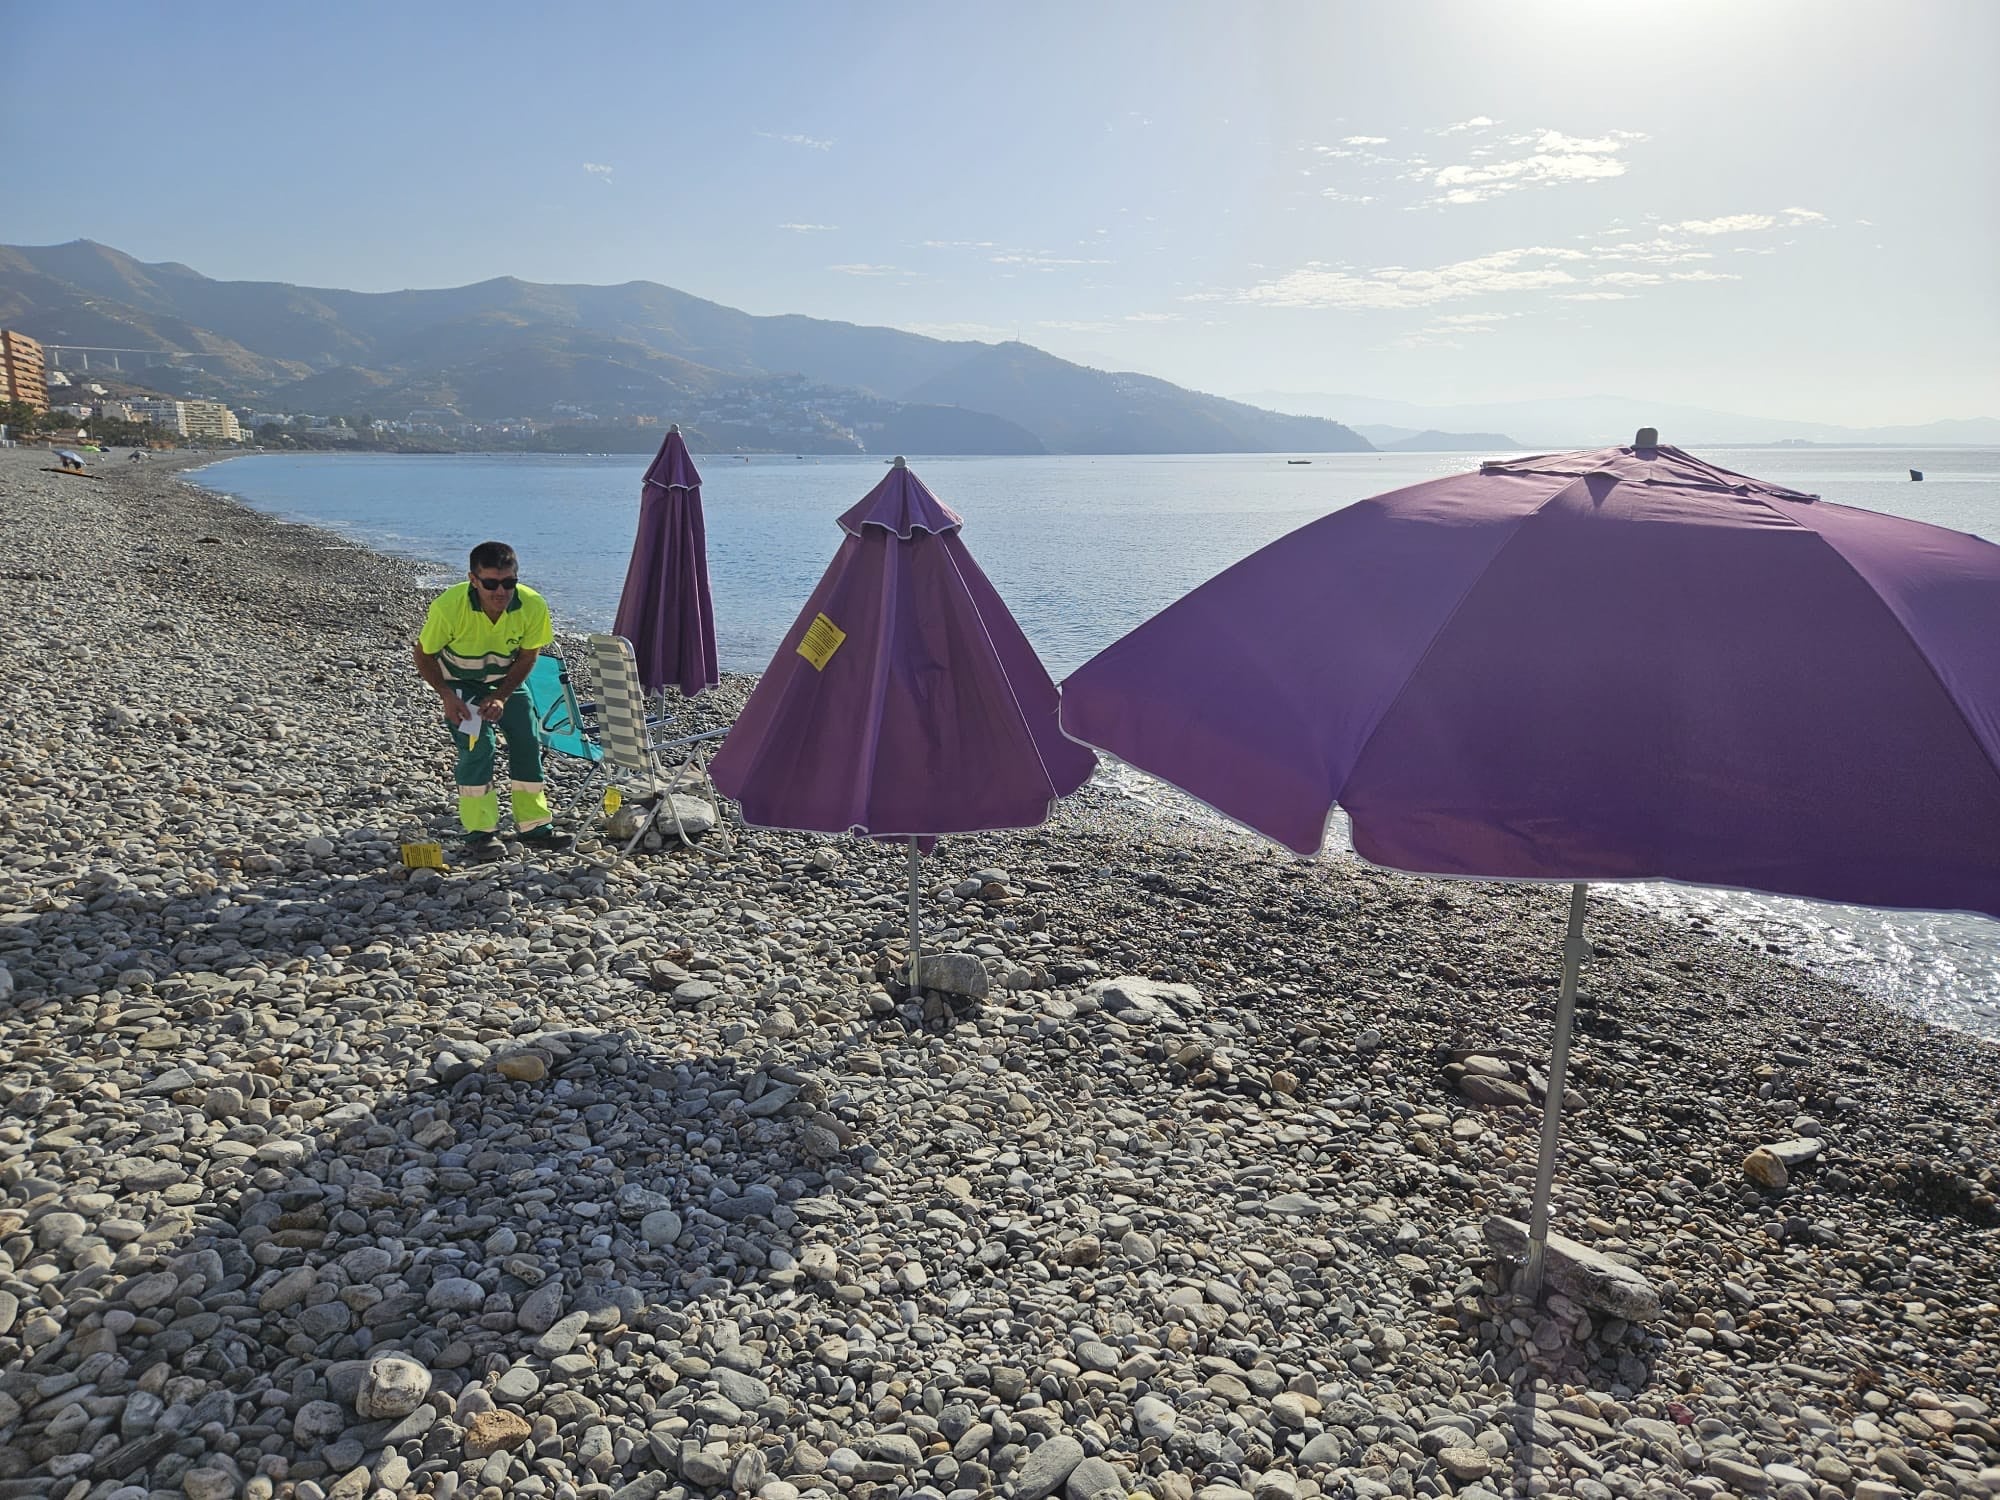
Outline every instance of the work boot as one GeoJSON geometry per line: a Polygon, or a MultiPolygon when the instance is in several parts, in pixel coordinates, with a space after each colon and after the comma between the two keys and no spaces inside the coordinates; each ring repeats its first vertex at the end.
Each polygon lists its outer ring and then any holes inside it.
{"type": "Polygon", "coordinates": [[[497,831],[484,830],[467,833],[464,843],[465,854],[469,861],[486,861],[501,858],[506,851],[497,831]]]}
{"type": "Polygon", "coordinates": [[[566,852],[574,847],[574,837],[568,834],[560,832],[552,825],[546,824],[519,835],[520,842],[529,849],[547,852],[566,852]]]}

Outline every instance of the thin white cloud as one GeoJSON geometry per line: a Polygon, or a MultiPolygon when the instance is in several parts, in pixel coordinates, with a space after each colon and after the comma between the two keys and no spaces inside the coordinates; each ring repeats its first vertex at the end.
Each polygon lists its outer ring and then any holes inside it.
{"type": "MultiPolygon", "coordinates": [[[[1740,214],[1670,223],[1651,222],[1636,230],[1620,223],[1579,237],[1587,249],[1538,245],[1500,251],[1432,267],[1389,266],[1366,267],[1314,261],[1290,271],[1253,264],[1246,268],[1250,285],[1189,291],[1180,300],[1336,311],[1396,311],[1434,308],[1443,303],[1500,297],[1604,302],[1629,300],[1679,284],[1696,285],[1743,280],[1742,274],[1716,269],[1715,235],[1761,236],[1762,243],[1726,249],[1772,255],[1798,242],[1792,237],[1764,232],[1829,222],[1810,209],[1786,209],[1783,224],[1774,214],[1740,214]]],[[[1486,331],[1515,312],[1435,313],[1391,347],[1441,346],[1449,339],[1486,331]]],[[[1628,136],[1620,131],[1590,140],[1546,133],[1517,139],[1557,147],[1617,148],[1628,136]]]]}
{"type": "Polygon", "coordinates": [[[1412,349],[1430,348],[1459,349],[1466,347],[1461,340],[1468,336],[1489,335],[1498,331],[1497,326],[1515,315],[1502,312],[1439,314],[1421,327],[1377,347],[1412,349]]]}
{"type": "Polygon", "coordinates": [[[1428,180],[1436,193],[1426,201],[1429,206],[1456,206],[1486,201],[1526,188],[1547,187],[1623,176],[1628,166],[1621,154],[1629,143],[1646,139],[1640,132],[1617,131],[1591,138],[1569,136],[1553,129],[1509,137],[1504,143],[1518,153],[1500,159],[1463,162],[1433,169],[1426,167],[1409,175],[1428,180]]]}
{"type": "Polygon", "coordinates": [[[768,139],[808,149],[823,151],[829,149],[835,144],[831,138],[818,138],[796,133],[779,133],[760,130],[754,133],[761,138],[768,139]]]}
{"type": "Polygon", "coordinates": [[[843,274],[858,276],[883,276],[904,274],[900,268],[890,265],[863,263],[845,263],[828,266],[827,270],[843,274]]]}
{"type": "Polygon", "coordinates": [[[919,243],[921,248],[940,249],[994,249],[996,242],[980,240],[926,240],[919,243]]]}
{"type": "Polygon", "coordinates": [[[814,223],[794,222],[787,222],[777,225],[778,230],[799,233],[808,233],[829,232],[837,230],[838,226],[814,223]]]}
{"type": "Polygon", "coordinates": [[[1389,137],[1366,135],[1356,135],[1343,138],[1343,145],[1358,147],[1388,144],[1389,137]]]}
{"type": "Polygon", "coordinates": [[[1658,235],[1651,239],[1626,241],[1617,244],[1594,246],[1592,253],[1596,258],[1607,261],[1662,265],[1712,259],[1713,252],[1694,248],[1694,242],[1668,235],[1658,235]]]}
{"type": "Polygon", "coordinates": [[[1110,265],[1112,261],[1101,258],[1079,258],[1054,256],[1036,252],[1009,251],[987,257],[991,263],[1009,265],[1026,265],[1044,269],[1092,265],[1110,265]]]}
{"type": "Polygon", "coordinates": [[[1180,314],[1162,312],[1139,312],[1125,315],[1125,321],[1139,323],[1163,323],[1178,322],[1183,320],[1180,314]]]}
{"type": "MultiPolygon", "coordinates": [[[[1252,287],[1220,295],[1219,299],[1264,306],[1342,310],[1385,310],[1419,308],[1468,297],[1538,290],[1576,284],[1577,278],[1564,265],[1587,258],[1578,250],[1525,246],[1428,269],[1385,267],[1361,271],[1315,263],[1252,287]]],[[[1200,300],[1215,300],[1214,294],[1195,294],[1200,300]]]]}
{"type": "Polygon", "coordinates": [[[1744,213],[1703,220],[1682,221],[1677,227],[1682,231],[1707,236],[1765,230],[1774,227],[1776,220],[1770,214],[1744,213]]]}
{"type": "Polygon", "coordinates": [[[584,162],[582,166],[584,172],[609,185],[614,168],[610,165],[590,162],[584,162]]]}
{"type": "Polygon", "coordinates": [[[1581,138],[1568,136],[1553,130],[1545,130],[1531,137],[1515,138],[1515,142],[1526,143],[1530,140],[1540,151],[1566,153],[1614,153],[1621,150],[1626,141],[1645,138],[1635,133],[1613,132],[1609,135],[1595,138],[1581,138]]]}
{"type": "Polygon", "coordinates": [[[1321,196],[1331,201],[1364,204],[1376,201],[1374,195],[1349,193],[1338,189],[1328,188],[1321,191],[1321,196]]]}
{"type": "Polygon", "coordinates": [[[1480,115],[1437,129],[1430,133],[1441,135],[1450,135],[1492,128],[1497,122],[1489,117],[1480,115]]]}
{"type": "Polygon", "coordinates": [[[1102,334],[1112,332],[1114,325],[1108,323],[1095,321],[1041,320],[1035,326],[1056,331],[1102,334]]]}

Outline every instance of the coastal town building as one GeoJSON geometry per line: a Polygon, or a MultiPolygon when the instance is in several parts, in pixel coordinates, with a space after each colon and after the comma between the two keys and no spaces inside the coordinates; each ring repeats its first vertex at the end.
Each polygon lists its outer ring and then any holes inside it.
{"type": "Polygon", "coordinates": [[[0,330],[0,402],[21,402],[38,411],[46,411],[48,407],[46,368],[43,346],[37,341],[14,330],[0,330]]]}
{"type": "Polygon", "coordinates": [[[136,420],[148,423],[178,436],[188,436],[185,402],[169,399],[134,399],[128,403],[136,420]]]}
{"type": "Polygon", "coordinates": [[[208,401],[188,401],[182,403],[182,433],[195,440],[239,442],[244,437],[237,417],[225,404],[208,401]]]}

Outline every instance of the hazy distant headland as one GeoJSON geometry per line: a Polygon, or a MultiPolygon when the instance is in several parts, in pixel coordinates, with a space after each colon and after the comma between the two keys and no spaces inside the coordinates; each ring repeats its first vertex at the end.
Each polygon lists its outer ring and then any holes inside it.
{"type": "Polygon", "coordinates": [[[1599,446],[1628,441],[1639,427],[1657,427],[1663,440],[1680,446],[1789,444],[1912,446],[2000,446],[2000,419],[1980,418],[1862,427],[1748,415],[1620,396],[1590,396],[1431,406],[1353,394],[1325,394],[1267,390],[1243,394],[1242,400],[1304,415],[1337,413],[1384,451],[1529,448],[1544,450],[1599,446]]]}
{"type": "Polygon", "coordinates": [[[1088,369],[1019,342],[986,345],[798,316],[754,316],[648,281],[612,286],[546,285],[505,278],[450,289],[373,293],[211,279],[179,263],[149,263],[82,239],[58,246],[0,246],[0,323],[42,340],[74,381],[103,386],[110,397],[140,391],[227,401],[255,432],[274,428],[299,447],[386,440],[409,445],[649,451],[670,419],[703,451],[1034,454],[1371,451],[1367,439],[1326,416],[1277,413],[1140,375],[1088,369]]]}

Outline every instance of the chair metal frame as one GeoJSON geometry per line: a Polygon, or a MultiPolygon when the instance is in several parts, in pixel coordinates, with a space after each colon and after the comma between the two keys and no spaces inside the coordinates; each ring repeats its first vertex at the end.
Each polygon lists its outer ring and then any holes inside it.
{"type": "MultiPolygon", "coordinates": [[[[672,800],[677,792],[708,785],[698,747],[720,741],[729,732],[726,728],[660,739],[655,733],[669,722],[666,714],[649,714],[639,679],[635,653],[629,639],[612,634],[594,633],[586,637],[595,670],[597,720],[591,735],[605,753],[584,785],[589,789],[601,779],[609,784],[623,777],[635,796],[656,798],[650,813],[625,846],[625,853],[636,849],[664,812],[671,815],[677,837],[685,847],[695,847],[672,800]],[[669,766],[669,758],[681,751],[678,764],[669,766]]],[[[723,848],[734,846],[717,809],[716,830],[723,848]]]]}

